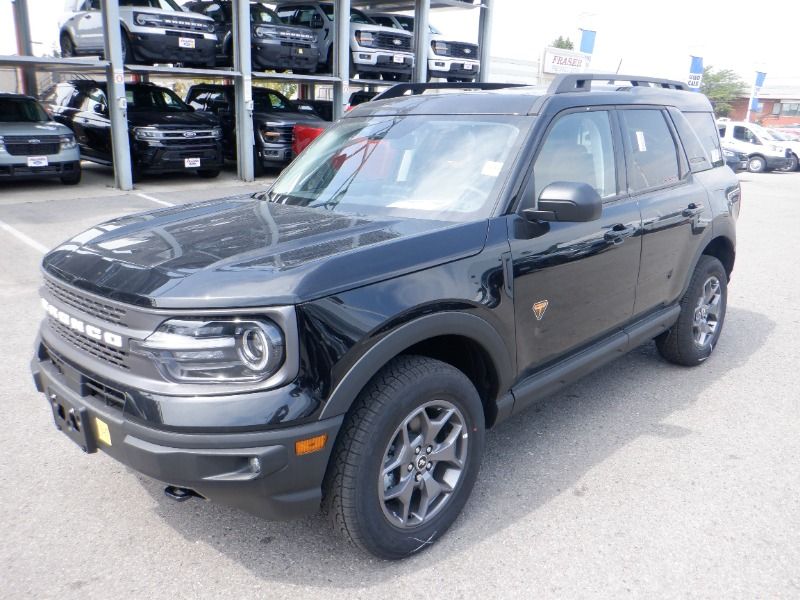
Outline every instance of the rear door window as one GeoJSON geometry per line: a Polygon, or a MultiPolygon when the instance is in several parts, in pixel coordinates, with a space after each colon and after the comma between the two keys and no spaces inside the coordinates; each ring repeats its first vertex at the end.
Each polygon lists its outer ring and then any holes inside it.
{"type": "Polygon", "coordinates": [[[626,144],[626,157],[629,192],[635,193],[676,184],[680,181],[680,169],[677,149],[673,136],[662,111],[658,109],[628,109],[620,111],[623,138],[626,144]]]}

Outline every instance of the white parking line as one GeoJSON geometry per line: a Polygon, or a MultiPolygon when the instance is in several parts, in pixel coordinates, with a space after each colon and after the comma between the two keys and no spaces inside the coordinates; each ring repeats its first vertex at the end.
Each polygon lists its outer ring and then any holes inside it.
{"type": "Polygon", "coordinates": [[[174,204],[166,201],[161,200],[143,193],[135,192],[136,195],[143,198],[162,205],[169,207],[175,206],[174,204]]]}
{"type": "Polygon", "coordinates": [[[49,248],[38,242],[22,232],[2,221],[0,221],[0,229],[1,229],[9,233],[30,247],[42,254],[48,253],[49,248]]]}

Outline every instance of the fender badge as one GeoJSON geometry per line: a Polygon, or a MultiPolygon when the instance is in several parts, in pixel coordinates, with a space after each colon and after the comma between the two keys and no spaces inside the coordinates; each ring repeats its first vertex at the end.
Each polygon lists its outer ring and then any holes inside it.
{"type": "Polygon", "coordinates": [[[549,304],[549,300],[540,300],[533,304],[532,309],[537,321],[540,321],[543,317],[546,310],[549,304]]]}

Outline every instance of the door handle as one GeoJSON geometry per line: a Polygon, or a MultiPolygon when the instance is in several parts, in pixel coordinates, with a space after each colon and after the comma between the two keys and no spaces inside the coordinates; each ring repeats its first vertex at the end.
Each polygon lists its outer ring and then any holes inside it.
{"type": "Polygon", "coordinates": [[[604,240],[618,244],[624,242],[625,238],[632,236],[635,232],[636,228],[631,226],[627,226],[621,223],[619,223],[612,226],[610,230],[606,231],[604,235],[604,240]]]}
{"type": "Polygon", "coordinates": [[[690,203],[681,213],[683,217],[690,217],[695,216],[704,210],[702,205],[698,205],[694,203],[690,203]]]}

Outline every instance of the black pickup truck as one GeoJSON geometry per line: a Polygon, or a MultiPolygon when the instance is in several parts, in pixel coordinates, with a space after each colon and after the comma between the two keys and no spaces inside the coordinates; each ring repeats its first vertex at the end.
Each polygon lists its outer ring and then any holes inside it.
{"type": "Polygon", "coordinates": [[[198,496],[275,520],[327,510],[336,528],[363,549],[392,560],[422,550],[446,532],[467,501],[478,474],[486,430],[626,352],[653,340],[664,359],[687,367],[703,364],[720,342],[735,251],[735,226],[740,204],[740,184],[723,160],[709,100],[676,82],[617,75],[561,75],[548,90],[492,84],[401,84],[353,110],[309,146],[264,193],[179,206],[121,218],[95,227],[52,250],[43,260],[42,306],[45,314],[32,363],[35,386],[44,394],[58,428],[88,453],[100,450],[132,468],[167,484],[166,493],[177,500],[198,496]]]}

